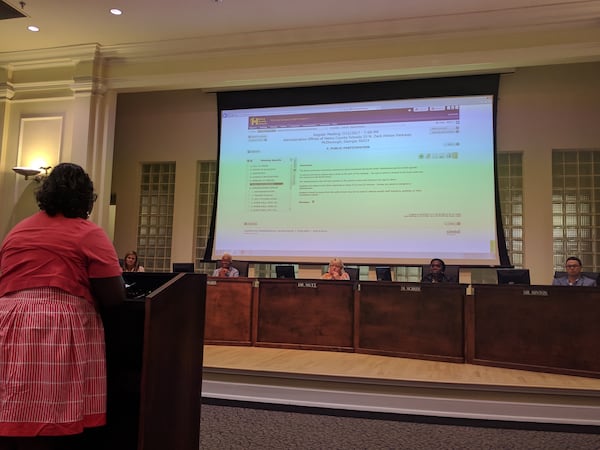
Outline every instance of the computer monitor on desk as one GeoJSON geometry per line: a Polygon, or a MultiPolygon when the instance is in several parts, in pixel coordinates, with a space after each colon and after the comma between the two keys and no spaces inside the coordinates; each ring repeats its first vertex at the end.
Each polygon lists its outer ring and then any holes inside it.
{"type": "Polygon", "coordinates": [[[194,263],[173,263],[172,266],[173,272],[194,272],[194,263]]]}
{"type": "Polygon", "coordinates": [[[506,284],[529,285],[530,283],[530,275],[528,269],[497,269],[497,276],[498,284],[506,284]]]}
{"type": "Polygon", "coordinates": [[[391,272],[391,268],[389,267],[376,267],[376,276],[378,281],[392,281],[391,272]]]}
{"type": "Polygon", "coordinates": [[[276,271],[276,277],[279,278],[283,278],[294,279],[295,277],[295,273],[294,266],[290,265],[280,265],[282,266],[277,266],[275,267],[276,271]]]}
{"type": "Polygon", "coordinates": [[[123,272],[122,276],[125,285],[126,293],[126,297],[129,299],[137,299],[144,298],[156,289],[166,283],[177,275],[176,273],[146,272],[123,272]]]}

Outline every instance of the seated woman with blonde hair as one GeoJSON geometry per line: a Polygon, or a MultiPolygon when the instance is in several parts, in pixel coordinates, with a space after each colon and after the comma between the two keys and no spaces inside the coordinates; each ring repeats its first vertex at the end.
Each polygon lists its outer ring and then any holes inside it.
{"type": "Polygon", "coordinates": [[[330,260],[328,270],[325,274],[322,275],[321,279],[332,280],[349,280],[350,278],[348,273],[344,271],[344,266],[342,260],[338,258],[333,258],[335,259],[330,260]]]}

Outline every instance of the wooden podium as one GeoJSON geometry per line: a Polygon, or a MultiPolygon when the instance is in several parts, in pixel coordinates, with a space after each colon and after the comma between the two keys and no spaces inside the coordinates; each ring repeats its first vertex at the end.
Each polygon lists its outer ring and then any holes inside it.
{"type": "Polygon", "coordinates": [[[123,306],[103,317],[106,337],[108,396],[107,413],[107,425],[103,431],[101,448],[108,450],[162,450],[170,448],[181,450],[197,450],[199,446],[205,300],[206,294],[206,275],[193,273],[165,274],[140,273],[128,275],[126,282],[137,281],[151,291],[146,297],[127,300],[123,306]]]}

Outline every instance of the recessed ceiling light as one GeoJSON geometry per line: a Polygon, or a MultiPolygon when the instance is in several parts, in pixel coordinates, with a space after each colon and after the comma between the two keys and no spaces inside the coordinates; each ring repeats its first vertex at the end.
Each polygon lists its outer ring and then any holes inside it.
{"type": "Polygon", "coordinates": [[[27,27],[28,30],[33,32],[37,32],[39,31],[39,27],[31,25],[27,27]]]}
{"type": "Polygon", "coordinates": [[[122,14],[122,10],[115,8],[113,8],[110,10],[111,14],[116,15],[120,15],[122,14]]]}

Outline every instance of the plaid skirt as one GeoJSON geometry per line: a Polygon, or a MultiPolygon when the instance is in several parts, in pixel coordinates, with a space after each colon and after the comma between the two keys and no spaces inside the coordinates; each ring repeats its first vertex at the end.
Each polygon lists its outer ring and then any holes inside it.
{"type": "Polygon", "coordinates": [[[19,291],[0,298],[0,436],[33,436],[40,435],[53,436],[82,433],[84,428],[104,425],[106,421],[106,368],[104,332],[101,319],[94,306],[88,301],[55,288],[38,288],[19,291]]]}

